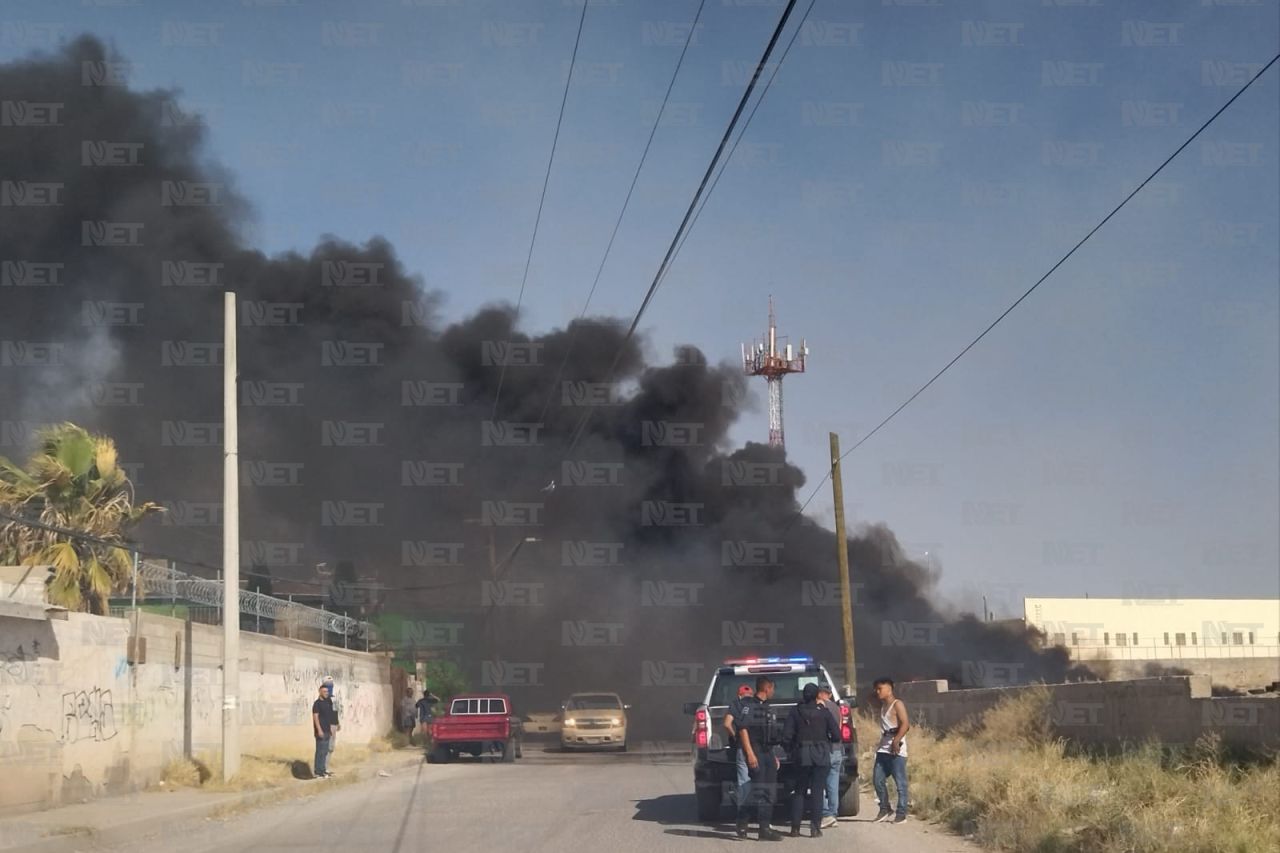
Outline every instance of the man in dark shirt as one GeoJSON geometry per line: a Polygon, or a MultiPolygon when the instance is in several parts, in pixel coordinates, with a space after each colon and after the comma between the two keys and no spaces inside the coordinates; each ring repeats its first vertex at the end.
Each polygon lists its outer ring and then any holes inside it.
{"type": "MultiPolygon", "coordinates": [[[[340,731],[339,711],[340,703],[337,697],[333,677],[327,674],[323,680],[323,686],[327,688],[330,705],[333,711],[328,741],[329,745],[329,755],[326,761],[326,771],[330,767],[336,747],[337,736],[340,731]]],[[[331,771],[327,775],[334,775],[331,771]]]]}
{"type": "Polygon", "coordinates": [[[807,792],[812,837],[821,837],[822,801],[831,764],[832,745],[840,742],[840,730],[829,711],[818,703],[819,687],[812,683],[804,687],[802,695],[803,701],[793,708],[786,722],[783,739],[791,755],[796,771],[796,782],[791,805],[791,835],[798,838],[807,792]]]}
{"type": "Polygon", "coordinates": [[[319,695],[312,707],[312,718],[315,741],[314,770],[316,778],[323,778],[333,775],[327,771],[327,761],[330,750],[330,741],[337,718],[329,693],[328,685],[322,685],[319,689],[319,695]]]}
{"type": "Polygon", "coordinates": [[[760,840],[775,841],[781,840],[782,836],[771,828],[771,819],[780,762],[767,742],[768,705],[774,691],[774,682],[766,676],[757,677],[755,694],[736,700],[730,707],[723,725],[736,738],[739,791],[737,799],[737,836],[747,838],[749,823],[749,801],[755,804],[760,840]]]}
{"type": "MultiPolygon", "coordinates": [[[[749,769],[739,745],[735,720],[740,719],[744,716],[744,701],[754,700],[753,689],[749,684],[741,684],[738,689],[736,698],[731,701],[722,723],[727,733],[726,742],[735,752],[735,767],[736,773],[735,802],[738,812],[742,812],[749,801],[750,791],[749,769]]],[[[739,836],[743,835],[746,830],[739,828],[739,836]]]]}
{"type": "Polygon", "coordinates": [[[415,703],[419,723],[425,744],[429,741],[430,727],[434,714],[434,706],[440,699],[433,694],[428,689],[424,689],[422,698],[415,703]]]}

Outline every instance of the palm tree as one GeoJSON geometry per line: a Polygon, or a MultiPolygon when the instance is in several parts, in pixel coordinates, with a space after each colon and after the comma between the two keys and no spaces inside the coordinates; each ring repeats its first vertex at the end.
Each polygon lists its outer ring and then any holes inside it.
{"type": "Polygon", "coordinates": [[[0,507],[6,514],[37,520],[53,527],[80,531],[102,541],[94,542],[72,537],[5,518],[0,518],[0,564],[51,565],[54,571],[49,587],[49,601],[71,609],[106,614],[109,595],[126,584],[132,569],[129,553],[114,543],[125,544],[124,532],[150,513],[162,511],[162,507],[149,502],[135,506],[132,483],[118,464],[114,441],[68,422],[43,428],[37,432],[37,447],[24,469],[0,456],[0,507]]]}

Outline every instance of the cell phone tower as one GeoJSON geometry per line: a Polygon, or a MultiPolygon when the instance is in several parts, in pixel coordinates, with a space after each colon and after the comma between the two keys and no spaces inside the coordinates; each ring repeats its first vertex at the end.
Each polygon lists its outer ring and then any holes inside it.
{"type": "Polygon", "coordinates": [[[769,446],[784,447],[783,408],[782,380],[787,374],[804,372],[808,348],[803,338],[797,353],[790,343],[784,343],[779,350],[780,340],[777,334],[773,303],[770,295],[768,329],[764,339],[742,344],[742,359],[745,373],[750,376],[764,376],[768,382],[769,446]]]}

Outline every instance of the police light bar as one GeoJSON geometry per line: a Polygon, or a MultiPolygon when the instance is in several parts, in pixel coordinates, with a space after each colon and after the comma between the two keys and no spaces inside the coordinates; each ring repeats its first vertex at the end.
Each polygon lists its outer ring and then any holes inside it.
{"type": "Polygon", "coordinates": [[[810,664],[814,663],[814,658],[806,656],[795,656],[793,657],[779,657],[757,658],[735,659],[726,660],[723,665],[730,666],[740,666],[770,664],[810,664]]]}

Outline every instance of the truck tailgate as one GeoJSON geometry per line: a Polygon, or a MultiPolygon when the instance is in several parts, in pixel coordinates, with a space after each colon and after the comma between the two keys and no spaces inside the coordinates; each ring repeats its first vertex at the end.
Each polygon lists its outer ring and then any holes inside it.
{"type": "Polygon", "coordinates": [[[436,721],[436,740],[461,741],[503,740],[509,736],[510,730],[507,715],[465,715],[440,717],[436,721]]]}

